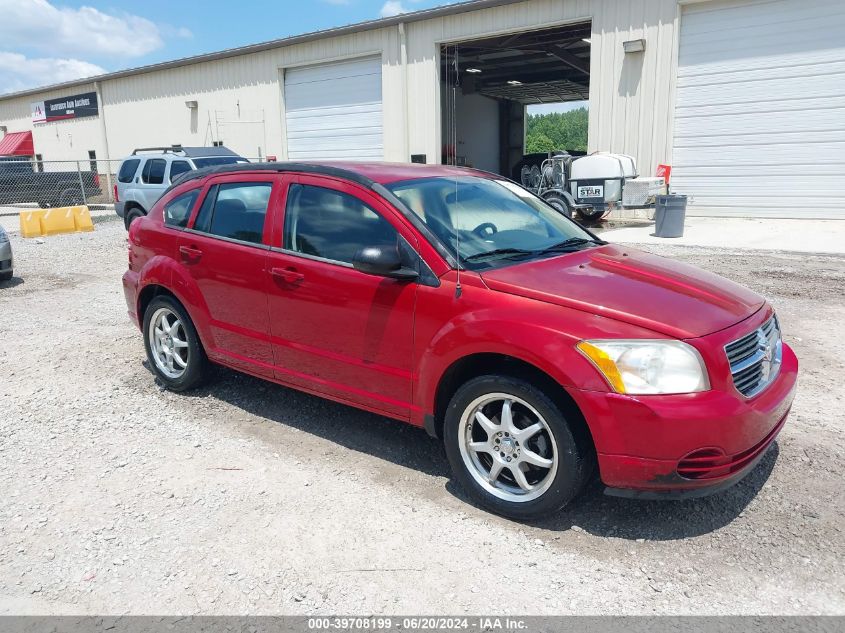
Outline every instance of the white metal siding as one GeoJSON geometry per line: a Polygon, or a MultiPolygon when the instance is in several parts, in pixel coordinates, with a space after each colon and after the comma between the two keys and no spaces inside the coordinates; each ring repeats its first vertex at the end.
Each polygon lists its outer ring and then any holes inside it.
{"type": "Polygon", "coordinates": [[[684,7],[681,23],[672,176],[672,188],[693,197],[688,212],[700,214],[769,217],[845,217],[845,75],[845,5],[838,0],[779,0],[748,2],[722,2],[684,7]]]}
{"type": "Polygon", "coordinates": [[[290,69],[285,72],[284,88],[288,150],[288,157],[292,160],[342,159],[361,160],[382,160],[384,156],[381,78],[381,58],[372,57],[328,64],[290,69]]]}
{"type": "MultiPolygon", "coordinates": [[[[263,140],[262,153],[288,158],[281,70],[378,54],[381,59],[383,118],[383,153],[385,160],[408,161],[411,154],[425,153],[430,164],[440,162],[442,143],[439,92],[439,44],[592,19],[589,149],[634,154],[641,172],[650,175],[658,163],[668,162],[672,146],[672,123],[678,0],[528,0],[518,3],[407,23],[407,65],[403,67],[398,26],[394,25],[341,35],[328,34],[322,38],[224,58],[100,80],[111,158],[122,158],[135,147],[167,144],[204,145],[216,140],[243,146],[246,153],[254,153],[263,140]],[[624,56],[622,42],[642,37],[648,40],[645,52],[624,56]],[[251,122],[263,111],[263,139],[257,132],[261,125],[251,122]],[[196,110],[184,107],[188,100],[199,102],[196,110]]],[[[35,125],[30,122],[29,102],[94,89],[81,86],[17,97],[0,97],[0,123],[12,131],[34,130],[36,146],[46,159],[86,159],[86,149],[96,149],[98,157],[106,154],[99,135],[99,122],[94,119],[35,125]]]]}

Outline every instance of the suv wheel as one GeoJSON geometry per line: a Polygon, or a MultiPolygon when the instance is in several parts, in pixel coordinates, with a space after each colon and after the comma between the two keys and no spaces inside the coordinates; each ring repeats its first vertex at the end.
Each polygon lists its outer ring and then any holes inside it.
{"type": "Polygon", "coordinates": [[[170,296],[158,296],[151,301],[144,314],[144,341],[148,359],[156,375],[168,389],[179,392],[191,389],[199,385],[204,379],[209,363],[192,322],[182,306],[170,296]]]}
{"type": "Polygon", "coordinates": [[[127,209],[125,214],[124,221],[126,230],[128,231],[133,221],[145,215],[142,210],[136,207],[132,207],[131,209],[127,209]]]}
{"type": "Polygon", "coordinates": [[[455,393],[448,407],[444,428],[445,448],[455,477],[465,490],[483,507],[508,517],[526,519],[556,511],[564,506],[581,491],[591,471],[591,461],[576,441],[564,415],[552,400],[529,382],[508,376],[487,375],[468,381],[455,393]]]}

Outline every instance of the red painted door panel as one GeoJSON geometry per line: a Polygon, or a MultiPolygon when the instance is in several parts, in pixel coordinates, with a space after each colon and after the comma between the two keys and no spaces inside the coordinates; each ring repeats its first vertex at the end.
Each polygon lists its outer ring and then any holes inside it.
{"type": "Polygon", "coordinates": [[[198,287],[207,307],[210,328],[213,338],[213,349],[208,350],[211,356],[221,355],[226,361],[252,372],[271,377],[273,357],[269,339],[269,324],[266,287],[266,272],[267,250],[230,242],[199,234],[186,232],[180,241],[180,257],[198,287]]]}
{"type": "MultiPolygon", "coordinates": [[[[278,379],[402,417],[408,417],[412,398],[413,326],[417,284],[361,273],[347,263],[298,252],[294,249],[272,249],[268,256],[270,327],[278,379]]],[[[373,221],[377,212],[384,222],[384,209],[376,197],[348,183],[300,176],[288,192],[288,209],[298,193],[297,184],[351,195],[366,205],[367,221],[373,221]]],[[[316,233],[332,225],[323,208],[309,207],[300,227],[305,234],[304,224],[310,220],[316,233]]],[[[346,258],[350,252],[325,243],[320,248],[336,257],[346,258]]],[[[340,236],[356,232],[334,225],[340,236]]],[[[327,205],[336,204],[338,196],[327,195],[327,205]]],[[[395,232],[389,221],[378,226],[395,232]]],[[[280,244],[284,244],[284,236],[279,236],[280,244]]]]}

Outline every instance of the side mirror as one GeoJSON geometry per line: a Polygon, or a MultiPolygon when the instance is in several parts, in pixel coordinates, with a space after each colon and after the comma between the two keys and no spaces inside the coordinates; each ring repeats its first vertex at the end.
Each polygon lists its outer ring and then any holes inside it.
{"type": "Polygon", "coordinates": [[[419,273],[411,268],[403,267],[401,257],[396,247],[371,246],[360,249],[353,258],[353,268],[367,274],[382,276],[403,280],[412,280],[418,277],[419,273]]]}

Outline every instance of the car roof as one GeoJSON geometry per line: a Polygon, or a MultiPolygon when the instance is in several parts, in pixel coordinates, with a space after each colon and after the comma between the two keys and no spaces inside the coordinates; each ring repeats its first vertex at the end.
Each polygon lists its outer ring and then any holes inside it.
{"type": "Polygon", "coordinates": [[[343,178],[370,187],[374,184],[385,185],[402,181],[438,177],[451,178],[463,176],[477,176],[491,179],[497,175],[475,169],[440,165],[413,164],[405,163],[341,161],[283,161],[268,163],[244,163],[207,167],[180,175],[178,184],[212,175],[240,172],[267,172],[265,171],[312,173],[343,178]]]}
{"type": "Polygon", "coordinates": [[[241,156],[228,148],[223,146],[201,147],[188,147],[176,145],[169,146],[142,148],[135,149],[132,155],[123,160],[127,160],[131,158],[155,156],[155,157],[170,156],[176,158],[231,157],[236,157],[241,158],[241,156]]]}

